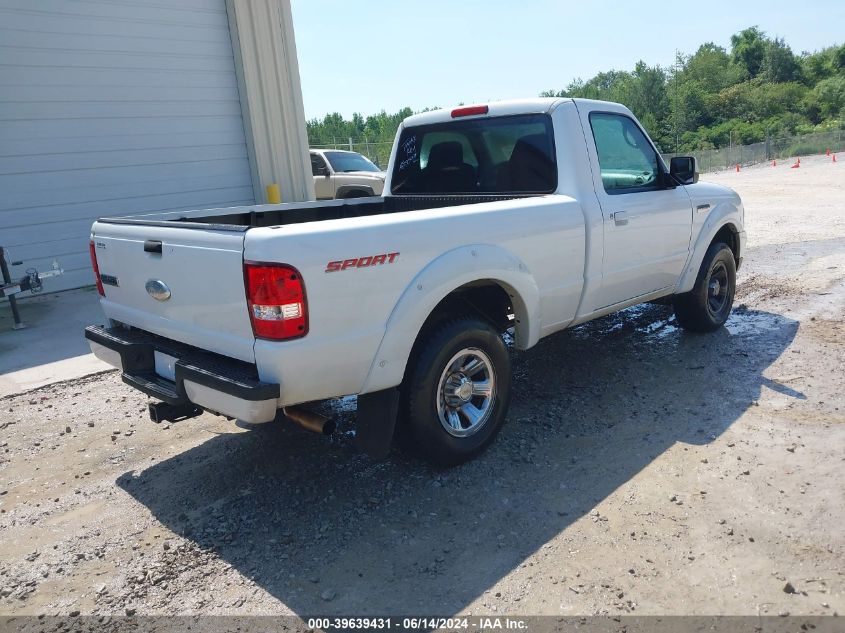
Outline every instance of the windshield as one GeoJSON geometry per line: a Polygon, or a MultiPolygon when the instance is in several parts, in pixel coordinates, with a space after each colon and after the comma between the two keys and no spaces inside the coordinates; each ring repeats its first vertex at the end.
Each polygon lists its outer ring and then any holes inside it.
{"type": "Polygon", "coordinates": [[[356,171],[377,172],[381,171],[377,166],[361,154],[350,152],[325,152],[325,156],[328,160],[335,172],[352,172],[356,171]]]}
{"type": "Polygon", "coordinates": [[[391,192],[395,194],[454,193],[480,194],[501,193],[550,193],[557,188],[557,175],[551,119],[544,113],[490,118],[478,118],[404,128],[400,139],[394,163],[391,192]]]}

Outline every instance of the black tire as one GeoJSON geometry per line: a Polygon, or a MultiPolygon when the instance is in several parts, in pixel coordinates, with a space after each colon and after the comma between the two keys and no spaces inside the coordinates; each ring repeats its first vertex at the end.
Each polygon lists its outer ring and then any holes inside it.
{"type": "Polygon", "coordinates": [[[411,356],[401,388],[399,431],[403,448],[430,462],[442,466],[453,466],[467,461],[478,455],[492,442],[504,422],[509,403],[511,374],[509,355],[499,332],[488,323],[474,316],[458,316],[441,322],[422,335],[411,356]],[[474,426],[467,418],[465,410],[486,412],[474,426]],[[446,425],[457,418],[460,426],[467,425],[467,429],[452,427],[447,431],[446,425]],[[445,394],[451,394],[452,402],[463,402],[463,406],[449,407],[445,394]],[[476,387],[491,391],[489,398],[475,394],[476,387]],[[465,378],[471,386],[467,389],[454,387],[465,378]],[[464,391],[472,391],[469,401],[457,400],[468,396],[464,391]],[[466,355],[466,365],[462,365],[461,353],[466,355]],[[466,367],[467,375],[461,372],[466,367]]]}
{"type": "Polygon", "coordinates": [[[674,313],[680,326],[686,330],[693,332],[712,332],[724,325],[732,309],[736,285],[736,266],[733,252],[725,243],[715,242],[707,250],[693,288],[690,292],[676,295],[673,300],[674,313]]]}

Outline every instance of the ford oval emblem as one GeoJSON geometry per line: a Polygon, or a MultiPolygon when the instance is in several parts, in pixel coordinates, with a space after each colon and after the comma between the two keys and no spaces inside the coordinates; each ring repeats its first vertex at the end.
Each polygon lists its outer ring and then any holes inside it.
{"type": "Polygon", "coordinates": [[[171,290],[162,280],[151,279],[146,282],[145,288],[149,295],[158,301],[167,301],[171,296],[171,290]]]}

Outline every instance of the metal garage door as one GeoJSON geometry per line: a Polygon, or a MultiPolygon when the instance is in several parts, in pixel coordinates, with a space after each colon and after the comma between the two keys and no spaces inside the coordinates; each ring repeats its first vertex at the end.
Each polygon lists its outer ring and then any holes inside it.
{"type": "Polygon", "coordinates": [[[49,289],[71,288],[93,283],[87,251],[91,221],[103,215],[144,213],[158,210],[253,204],[254,197],[238,92],[225,0],[188,0],[154,3],[113,0],[0,0],[0,245],[8,247],[9,259],[25,260],[26,265],[47,268],[56,257],[67,275],[49,281],[49,289]]]}

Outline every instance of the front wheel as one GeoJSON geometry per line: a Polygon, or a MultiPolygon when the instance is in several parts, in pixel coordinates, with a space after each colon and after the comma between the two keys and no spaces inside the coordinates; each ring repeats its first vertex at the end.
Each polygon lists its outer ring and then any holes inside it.
{"type": "Polygon", "coordinates": [[[491,325],[475,317],[467,316],[444,321],[426,334],[418,343],[410,360],[402,386],[400,432],[404,437],[404,445],[425,459],[439,465],[450,466],[465,462],[482,452],[499,431],[504,421],[509,402],[511,373],[509,356],[501,336],[491,325]]]}
{"type": "Polygon", "coordinates": [[[674,296],[673,302],[674,310],[678,323],[686,330],[696,332],[711,332],[723,326],[731,312],[736,286],[736,267],[733,252],[726,244],[718,242],[710,245],[706,253],[694,286],[690,292],[674,296]]]}

